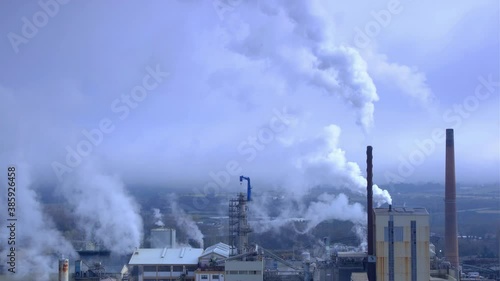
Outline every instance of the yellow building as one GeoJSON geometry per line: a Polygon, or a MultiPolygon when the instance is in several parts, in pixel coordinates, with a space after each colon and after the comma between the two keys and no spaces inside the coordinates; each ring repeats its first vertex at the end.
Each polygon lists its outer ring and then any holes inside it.
{"type": "Polygon", "coordinates": [[[390,208],[375,208],[374,211],[376,270],[377,281],[428,281],[430,276],[429,229],[429,214],[425,208],[388,207],[390,208]]]}

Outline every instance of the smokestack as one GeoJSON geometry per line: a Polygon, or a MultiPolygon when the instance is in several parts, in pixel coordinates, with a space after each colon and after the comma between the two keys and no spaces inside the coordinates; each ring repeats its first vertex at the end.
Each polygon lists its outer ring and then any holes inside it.
{"type": "Polygon", "coordinates": [[[372,146],[368,146],[366,151],[367,157],[367,234],[368,252],[368,256],[367,273],[369,281],[375,281],[376,278],[375,265],[371,257],[374,256],[373,221],[373,179],[372,150],[372,146]]]}
{"type": "Polygon", "coordinates": [[[69,260],[67,259],[60,259],[59,262],[59,281],[69,281],[69,260]]]}
{"type": "Polygon", "coordinates": [[[445,175],[445,258],[457,269],[459,265],[457,231],[456,197],[455,167],[454,144],[454,133],[453,129],[446,129],[446,152],[445,175]]]}

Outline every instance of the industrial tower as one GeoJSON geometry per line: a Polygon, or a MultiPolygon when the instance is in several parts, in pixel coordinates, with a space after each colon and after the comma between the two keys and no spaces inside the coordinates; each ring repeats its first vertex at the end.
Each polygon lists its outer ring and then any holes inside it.
{"type": "Polygon", "coordinates": [[[243,254],[249,251],[248,236],[251,230],[248,224],[247,214],[248,210],[247,202],[251,200],[251,191],[250,178],[248,177],[240,176],[240,185],[243,180],[247,180],[248,184],[247,189],[247,198],[243,193],[239,193],[237,197],[230,200],[229,205],[229,235],[230,255],[238,255],[243,254]]]}

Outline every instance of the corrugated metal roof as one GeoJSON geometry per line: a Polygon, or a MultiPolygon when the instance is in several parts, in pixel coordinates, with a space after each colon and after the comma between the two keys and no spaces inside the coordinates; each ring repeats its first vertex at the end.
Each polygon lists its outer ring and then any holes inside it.
{"type": "Polygon", "coordinates": [[[337,255],[338,257],[345,258],[363,258],[368,256],[367,253],[363,252],[355,252],[349,251],[351,252],[338,252],[337,255]]]}
{"type": "Polygon", "coordinates": [[[148,249],[144,248],[135,250],[130,260],[129,265],[155,265],[159,264],[172,265],[181,265],[198,264],[198,260],[199,256],[203,253],[203,249],[183,247],[184,248],[158,248],[148,249]]]}
{"type": "Polygon", "coordinates": [[[205,249],[201,256],[204,256],[215,253],[225,257],[229,257],[230,247],[229,245],[222,243],[218,243],[216,244],[211,246],[205,249]]]}

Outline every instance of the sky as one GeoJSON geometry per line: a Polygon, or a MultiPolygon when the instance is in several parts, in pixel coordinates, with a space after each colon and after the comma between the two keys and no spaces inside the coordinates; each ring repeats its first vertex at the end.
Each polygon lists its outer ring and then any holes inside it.
{"type": "MultiPolygon", "coordinates": [[[[495,0],[461,1],[355,0],[351,1],[219,0],[150,1],[44,0],[39,1],[0,1],[0,130],[0,175],[15,170],[3,183],[17,188],[0,192],[0,201],[9,202],[14,210],[0,212],[0,220],[16,217],[15,226],[0,234],[2,242],[15,235],[15,249],[0,246],[0,262],[5,265],[11,252],[24,252],[17,256],[20,280],[37,271],[39,280],[50,280],[49,272],[57,272],[57,257],[77,258],[68,235],[58,230],[40,200],[40,187],[49,187],[64,204],[65,215],[76,224],[76,231],[116,253],[127,254],[143,243],[143,215],[163,206],[140,206],[127,188],[179,188],[183,193],[214,194],[225,190],[244,191],[246,186],[238,184],[240,175],[251,177],[254,195],[276,188],[284,189],[288,204],[277,217],[271,216],[272,197],[262,196],[248,204],[260,221],[252,227],[259,232],[279,229],[293,217],[305,219],[308,231],[327,219],[351,221],[362,245],[366,215],[363,205],[350,199],[350,193],[366,194],[366,148],[373,145],[375,206],[393,202],[385,188],[390,183],[444,182],[445,128],[455,129],[456,182],[467,184],[499,183],[500,179],[500,3],[495,0]],[[326,191],[313,200],[305,200],[313,187],[326,187],[326,191]]],[[[171,207],[176,212],[177,226],[201,239],[202,233],[189,230],[197,227],[190,216],[176,206],[175,196],[169,195],[171,207]]],[[[202,212],[211,200],[196,195],[191,203],[202,212]]]]}
{"type": "Polygon", "coordinates": [[[5,1],[0,4],[0,62],[0,128],[4,131],[0,143],[1,166],[25,165],[35,183],[59,184],[86,165],[119,178],[127,185],[183,187],[215,182],[222,186],[237,185],[239,174],[250,176],[254,182],[269,186],[293,186],[297,191],[307,184],[352,184],[360,174],[364,176],[367,144],[374,146],[374,181],[379,184],[399,182],[444,182],[444,129],[455,129],[457,181],[470,184],[498,182],[500,177],[499,52],[500,45],[499,2],[494,0],[462,1],[349,1],[247,1],[241,0],[191,1],[64,1],[5,1]]]}

